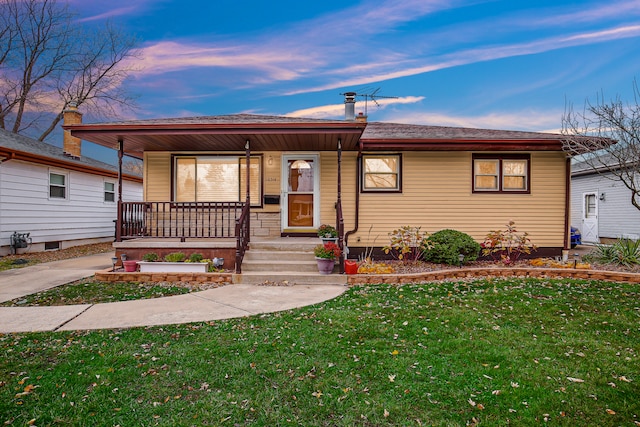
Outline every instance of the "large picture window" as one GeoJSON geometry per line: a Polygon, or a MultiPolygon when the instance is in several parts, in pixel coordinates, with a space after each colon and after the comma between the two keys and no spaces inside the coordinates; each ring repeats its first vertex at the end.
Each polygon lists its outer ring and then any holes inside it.
{"type": "Polygon", "coordinates": [[[515,155],[473,154],[473,192],[480,192],[530,193],[530,155],[515,155]]]}
{"type": "MultiPolygon", "coordinates": [[[[246,200],[246,161],[244,156],[198,156],[196,157],[175,157],[175,163],[174,200],[178,202],[241,202],[246,200]]],[[[258,156],[251,156],[250,161],[250,201],[252,206],[260,206],[262,201],[261,162],[262,158],[258,156]]]]}
{"type": "Polygon", "coordinates": [[[362,192],[401,192],[401,156],[398,154],[388,155],[390,154],[383,154],[379,155],[362,155],[362,192]]]}

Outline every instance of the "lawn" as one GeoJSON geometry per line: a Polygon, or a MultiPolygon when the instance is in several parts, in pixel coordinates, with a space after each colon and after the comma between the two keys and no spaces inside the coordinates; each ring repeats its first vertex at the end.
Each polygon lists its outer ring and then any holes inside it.
{"type": "Polygon", "coordinates": [[[640,293],[636,285],[564,280],[505,279],[395,286],[386,285],[353,287],[339,298],[315,306],[272,314],[206,323],[121,330],[0,335],[3,358],[0,367],[0,421],[7,425],[178,426],[205,425],[393,426],[538,425],[567,426],[640,426],[640,293]]]}

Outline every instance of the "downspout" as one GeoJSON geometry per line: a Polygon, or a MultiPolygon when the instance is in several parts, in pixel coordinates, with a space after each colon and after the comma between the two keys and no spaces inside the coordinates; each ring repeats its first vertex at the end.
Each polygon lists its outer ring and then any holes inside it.
{"type": "Polygon", "coordinates": [[[571,202],[570,197],[571,175],[571,157],[567,156],[566,162],[565,173],[565,207],[564,230],[564,245],[563,250],[570,250],[570,216],[571,202]]]}
{"type": "Polygon", "coordinates": [[[337,201],[336,205],[337,211],[337,218],[338,240],[338,245],[341,250],[339,260],[339,272],[344,274],[344,261],[345,257],[344,252],[344,223],[341,192],[342,192],[341,185],[342,187],[341,174],[342,150],[341,140],[339,137],[337,145],[337,201]]]}
{"type": "Polygon", "coordinates": [[[250,147],[250,142],[247,138],[245,146],[246,174],[246,200],[245,202],[249,210],[249,214],[247,218],[247,227],[248,233],[246,237],[246,243],[248,244],[250,241],[251,230],[250,221],[250,205],[251,207],[250,200],[250,158],[251,154],[250,147]]]}
{"type": "Polygon", "coordinates": [[[116,242],[122,242],[122,190],[123,178],[122,180],[123,172],[123,157],[124,145],[123,138],[119,136],[118,141],[118,199],[117,208],[116,231],[116,242]]]}
{"type": "Polygon", "coordinates": [[[357,157],[356,166],[356,174],[355,205],[355,211],[354,220],[355,224],[353,229],[347,232],[344,237],[344,246],[348,248],[348,239],[350,235],[354,234],[358,231],[359,227],[359,221],[360,199],[360,176],[361,170],[362,148],[362,142],[360,141],[359,149],[357,157]]]}

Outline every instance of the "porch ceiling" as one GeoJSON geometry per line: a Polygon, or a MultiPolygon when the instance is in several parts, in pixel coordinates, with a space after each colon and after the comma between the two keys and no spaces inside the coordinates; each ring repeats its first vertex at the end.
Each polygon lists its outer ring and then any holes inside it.
{"type": "Polygon", "coordinates": [[[245,151],[245,142],[249,139],[251,151],[336,151],[337,141],[341,140],[343,150],[357,150],[360,137],[366,125],[365,123],[338,121],[302,121],[296,120],[275,122],[246,122],[242,123],[198,122],[187,119],[182,122],[145,121],[98,124],[81,124],[63,126],[75,137],[117,150],[119,138],[124,142],[124,153],[130,156],[142,158],[144,151],[183,151],[195,152],[218,151],[245,151]]]}

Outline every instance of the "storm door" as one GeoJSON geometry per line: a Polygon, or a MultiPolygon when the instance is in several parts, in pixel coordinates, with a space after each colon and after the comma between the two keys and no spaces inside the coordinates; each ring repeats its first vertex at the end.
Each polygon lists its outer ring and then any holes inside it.
{"type": "Polygon", "coordinates": [[[318,156],[313,154],[303,155],[285,155],[282,162],[283,172],[282,180],[283,190],[283,231],[296,231],[300,232],[311,231],[317,228],[319,215],[319,173],[318,156]]]}

